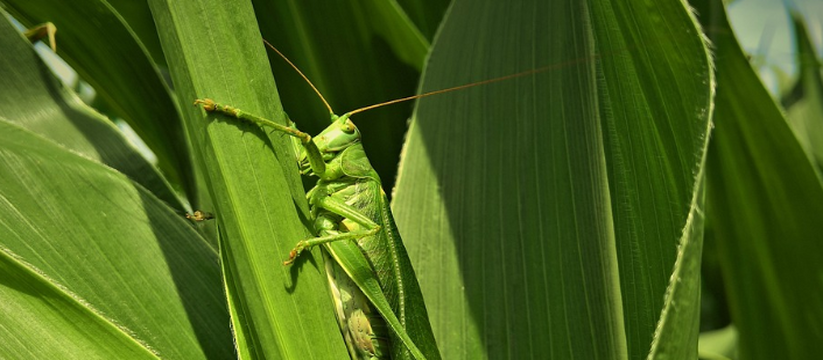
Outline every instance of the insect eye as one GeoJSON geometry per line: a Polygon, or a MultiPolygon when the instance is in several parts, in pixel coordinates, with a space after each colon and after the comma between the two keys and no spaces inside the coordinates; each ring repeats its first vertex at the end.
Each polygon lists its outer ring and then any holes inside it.
{"type": "Polygon", "coordinates": [[[349,120],[346,121],[346,122],[341,128],[343,132],[350,134],[354,133],[354,132],[356,128],[354,124],[349,120]]]}

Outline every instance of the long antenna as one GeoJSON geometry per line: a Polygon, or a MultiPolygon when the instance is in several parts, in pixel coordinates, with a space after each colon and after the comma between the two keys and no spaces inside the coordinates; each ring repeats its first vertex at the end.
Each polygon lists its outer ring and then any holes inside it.
{"type": "Polygon", "coordinates": [[[432,91],[421,94],[396,99],[368,106],[356,109],[347,113],[348,115],[352,115],[376,108],[412,100],[430,96],[469,88],[507,80],[543,72],[554,69],[560,68],[578,63],[584,61],[598,58],[602,55],[595,54],[595,56],[575,59],[547,66],[487,80],[457,86],[449,88],[432,91]]]}
{"type": "Polygon", "coordinates": [[[301,70],[276,48],[266,40],[264,38],[263,41],[267,46],[278,54],[282,58],[303,78],[311,87],[317,95],[318,95],[329,111],[330,113],[334,114],[333,110],[329,104],[323,96],[311,81],[303,74],[301,70]]]}

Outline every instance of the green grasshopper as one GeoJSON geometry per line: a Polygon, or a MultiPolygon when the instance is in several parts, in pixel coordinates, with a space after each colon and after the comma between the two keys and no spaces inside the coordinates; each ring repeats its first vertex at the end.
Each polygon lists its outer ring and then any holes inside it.
{"type": "MultiPolygon", "coordinates": [[[[278,131],[294,137],[300,173],[320,178],[307,195],[317,237],[299,241],[283,265],[291,265],[301,252],[316,245],[323,245],[327,274],[340,328],[346,341],[352,359],[440,359],[425,306],[422,302],[414,303],[410,299],[423,299],[410,261],[397,229],[378,175],[370,164],[362,145],[360,132],[350,119],[350,115],[376,106],[356,110],[340,116],[334,115],[330,108],[332,124],[315,137],[300,131],[289,121],[290,126],[285,126],[210,99],[197,99],[194,105],[201,105],[206,111],[219,113],[278,131]]],[[[288,59],[267,43],[303,76],[322,99],[322,95],[288,59]]]]}

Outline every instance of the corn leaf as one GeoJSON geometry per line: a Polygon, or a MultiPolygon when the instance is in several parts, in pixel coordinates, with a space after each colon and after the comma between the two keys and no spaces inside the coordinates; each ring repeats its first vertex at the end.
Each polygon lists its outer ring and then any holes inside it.
{"type": "Polygon", "coordinates": [[[689,358],[697,354],[698,273],[702,235],[700,177],[707,142],[712,92],[711,64],[694,19],[680,1],[666,1],[643,5],[632,1],[600,2],[454,2],[437,37],[425,71],[423,92],[537,69],[541,72],[419,101],[400,168],[393,209],[419,277],[438,342],[447,359],[518,358],[609,359],[655,357],[689,358]],[[668,338],[666,345],[650,348],[656,328],[658,339],[668,338]]]}

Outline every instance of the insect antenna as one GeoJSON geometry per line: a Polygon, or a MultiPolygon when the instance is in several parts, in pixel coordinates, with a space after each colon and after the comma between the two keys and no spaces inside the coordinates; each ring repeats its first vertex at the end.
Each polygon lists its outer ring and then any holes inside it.
{"type": "Polygon", "coordinates": [[[330,105],[320,92],[310,80],[303,73],[299,68],[282,53],[265,39],[263,39],[264,44],[274,51],[292,67],[310,86],[314,91],[320,98],[331,114],[335,114],[334,113],[330,105]]]}
{"type": "Polygon", "coordinates": [[[596,53],[594,56],[574,59],[559,63],[529,70],[500,77],[482,81],[465,84],[449,88],[431,91],[425,93],[396,99],[376,104],[371,105],[353,110],[347,113],[349,116],[376,108],[426,97],[488,84],[540,73],[576,64],[585,61],[589,61],[593,59],[598,59],[604,55],[596,53]]]}

